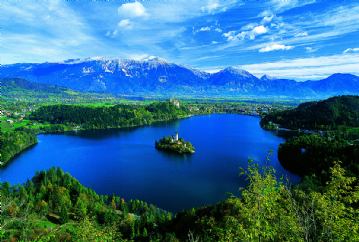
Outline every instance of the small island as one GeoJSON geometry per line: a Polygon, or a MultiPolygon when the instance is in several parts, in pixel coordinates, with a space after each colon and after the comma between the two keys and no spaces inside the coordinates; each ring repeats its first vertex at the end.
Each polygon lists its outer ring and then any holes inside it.
{"type": "Polygon", "coordinates": [[[182,138],[178,138],[178,133],[177,133],[173,136],[165,137],[155,142],[155,145],[156,149],[175,153],[180,154],[192,154],[196,151],[195,150],[193,146],[190,142],[186,141],[182,138]]]}

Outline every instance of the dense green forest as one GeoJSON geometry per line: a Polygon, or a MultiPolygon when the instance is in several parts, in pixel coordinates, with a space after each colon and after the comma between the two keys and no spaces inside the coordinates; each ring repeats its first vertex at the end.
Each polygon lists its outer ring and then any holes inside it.
{"type": "Polygon", "coordinates": [[[248,180],[248,186],[242,189],[241,197],[231,197],[216,205],[184,211],[173,216],[169,213],[141,201],[127,201],[115,196],[100,196],[93,191],[84,187],[75,179],[59,169],[52,169],[46,172],[40,172],[30,181],[23,185],[11,187],[8,183],[1,184],[2,209],[0,238],[5,241],[28,240],[45,241],[233,241],[359,241],[359,212],[358,208],[359,196],[359,189],[356,178],[348,176],[343,168],[337,162],[330,170],[330,178],[327,184],[320,186],[315,177],[306,177],[300,185],[292,187],[276,178],[274,170],[268,167],[261,169],[252,164],[244,174],[248,180]]]}
{"type": "Polygon", "coordinates": [[[142,105],[120,104],[112,106],[101,106],[97,107],[81,105],[57,105],[43,106],[30,114],[29,119],[35,121],[42,123],[48,123],[62,126],[64,127],[69,126],[78,129],[95,129],[118,128],[137,126],[152,124],[157,121],[167,121],[185,117],[190,114],[189,110],[184,107],[178,107],[170,102],[155,102],[148,105],[142,105]]]}
{"type": "Polygon", "coordinates": [[[318,174],[322,177],[328,176],[329,168],[333,165],[334,161],[341,161],[343,167],[344,167],[355,176],[359,176],[359,144],[355,144],[351,143],[347,140],[341,138],[322,136],[313,134],[311,135],[302,135],[291,139],[283,144],[280,145],[278,152],[278,158],[284,167],[289,170],[301,175],[318,174]]]}
{"type": "Polygon", "coordinates": [[[261,126],[268,129],[287,128],[292,130],[299,129],[304,129],[304,132],[300,131],[290,136],[285,143],[280,145],[278,152],[278,158],[282,165],[287,169],[297,174],[304,175],[314,174],[326,181],[329,175],[329,168],[333,165],[335,161],[341,161],[344,168],[345,168],[355,176],[359,176],[359,146],[358,142],[359,134],[359,96],[337,96],[321,101],[304,103],[293,109],[270,113],[261,119],[261,126]]]}
{"type": "Polygon", "coordinates": [[[123,238],[133,239],[147,237],[149,231],[155,231],[159,225],[171,219],[171,214],[154,206],[138,200],[126,201],[118,196],[100,196],[93,191],[83,186],[75,179],[60,169],[53,168],[45,172],[40,172],[24,185],[11,187],[8,183],[1,183],[1,195],[3,212],[1,218],[2,229],[0,235],[1,240],[49,241],[119,241],[123,238]]]}
{"type": "Polygon", "coordinates": [[[37,140],[35,132],[31,130],[22,130],[3,132],[0,129],[0,167],[5,165],[16,155],[20,153],[24,150],[37,143],[37,140]]]}
{"type": "Polygon", "coordinates": [[[271,127],[273,123],[277,124],[281,127],[291,129],[329,130],[341,128],[341,126],[350,127],[359,127],[359,96],[337,96],[322,101],[314,102],[309,102],[301,104],[296,108],[284,111],[274,112],[264,117],[261,121],[262,127],[271,127]]]}

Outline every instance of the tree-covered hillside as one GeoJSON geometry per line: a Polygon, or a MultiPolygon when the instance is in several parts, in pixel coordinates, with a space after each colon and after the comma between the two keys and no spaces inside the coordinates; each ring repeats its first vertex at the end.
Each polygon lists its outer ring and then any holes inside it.
{"type": "Polygon", "coordinates": [[[126,201],[118,196],[100,196],[93,191],[83,186],[75,179],[68,174],[59,169],[53,168],[45,172],[40,172],[24,185],[11,187],[8,183],[1,183],[1,195],[2,209],[0,239],[7,241],[15,241],[19,240],[26,241],[120,241],[124,239],[147,238],[149,231],[156,231],[157,227],[171,218],[171,214],[154,206],[138,200],[126,201]]]}
{"type": "Polygon", "coordinates": [[[178,107],[170,102],[155,102],[148,105],[136,105],[122,104],[111,106],[90,106],[68,105],[53,105],[41,107],[29,116],[30,119],[38,122],[75,127],[78,129],[96,129],[117,128],[147,125],[157,121],[165,121],[172,120],[188,116],[190,111],[184,107],[178,107]]]}
{"type": "Polygon", "coordinates": [[[0,128],[0,167],[1,167],[7,164],[12,158],[20,153],[24,150],[37,143],[37,140],[35,132],[31,130],[20,130],[16,131],[2,132],[0,128]]]}
{"type": "Polygon", "coordinates": [[[284,111],[272,113],[264,117],[261,121],[261,125],[264,127],[268,127],[274,124],[278,124],[280,127],[292,129],[300,129],[329,130],[336,129],[342,126],[351,127],[359,127],[359,96],[337,96],[322,101],[314,102],[309,102],[301,104],[296,108],[284,111]]]}
{"type": "Polygon", "coordinates": [[[343,167],[354,176],[359,176],[359,144],[353,143],[347,140],[337,137],[320,136],[315,134],[309,135],[302,135],[291,139],[279,146],[278,154],[278,158],[283,166],[287,169],[297,174],[304,175],[315,174],[325,180],[329,177],[329,168],[332,167],[335,161],[341,161],[343,167]]]}
{"type": "Polygon", "coordinates": [[[100,196],[93,191],[84,187],[76,180],[59,169],[52,169],[46,172],[41,172],[24,185],[11,187],[8,183],[1,184],[2,213],[0,239],[7,241],[164,241],[318,241],[359,241],[359,212],[358,208],[359,196],[359,189],[356,178],[348,176],[343,168],[336,164],[331,169],[329,182],[324,186],[319,186],[313,177],[307,177],[300,186],[290,187],[284,182],[278,181],[272,169],[267,168],[260,170],[252,164],[245,175],[248,179],[248,186],[242,189],[242,197],[232,197],[216,205],[180,212],[173,218],[171,214],[141,201],[127,201],[115,196],[100,196]]]}

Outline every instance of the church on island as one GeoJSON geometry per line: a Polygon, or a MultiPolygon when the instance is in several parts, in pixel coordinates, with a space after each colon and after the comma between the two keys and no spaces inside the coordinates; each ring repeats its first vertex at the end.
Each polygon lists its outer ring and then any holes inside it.
{"type": "Polygon", "coordinates": [[[195,152],[195,150],[193,146],[190,142],[186,141],[182,138],[179,138],[179,135],[177,131],[175,134],[171,136],[165,137],[155,142],[155,145],[156,149],[180,154],[184,154],[188,153],[191,154],[195,152]]]}
{"type": "Polygon", "coordinates": [[[172,136],[172,142],[178,142],[179,140],[179,135],[177,131],[175,134],[175,135],[172,136]]]}

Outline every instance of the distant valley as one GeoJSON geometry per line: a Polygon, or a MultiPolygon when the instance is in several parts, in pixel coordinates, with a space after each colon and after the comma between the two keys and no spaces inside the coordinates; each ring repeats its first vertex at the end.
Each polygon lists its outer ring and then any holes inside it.
{"type": "Polygon", "coordinates": [[[167,62],[158,58],[151,58],[140,61],[97,58],[80,59],[69,60],[59,63],[20,63],[0,66],[0,78],[22,78],[35,83],[52,85],[71,89],[82,92],[106,93],[121,96],[145,96],[168,97],[174,96],[185,97],[245,97],[322,98],[335,95],[354,94],[359,94],[359,77],[354,75],[337,73],[321,80],[300,82],[294,80],[273,78],[266,75],[259,78],[244,70],[229,67],[215,73],[208,73],[195,69],[167,62]]]}

